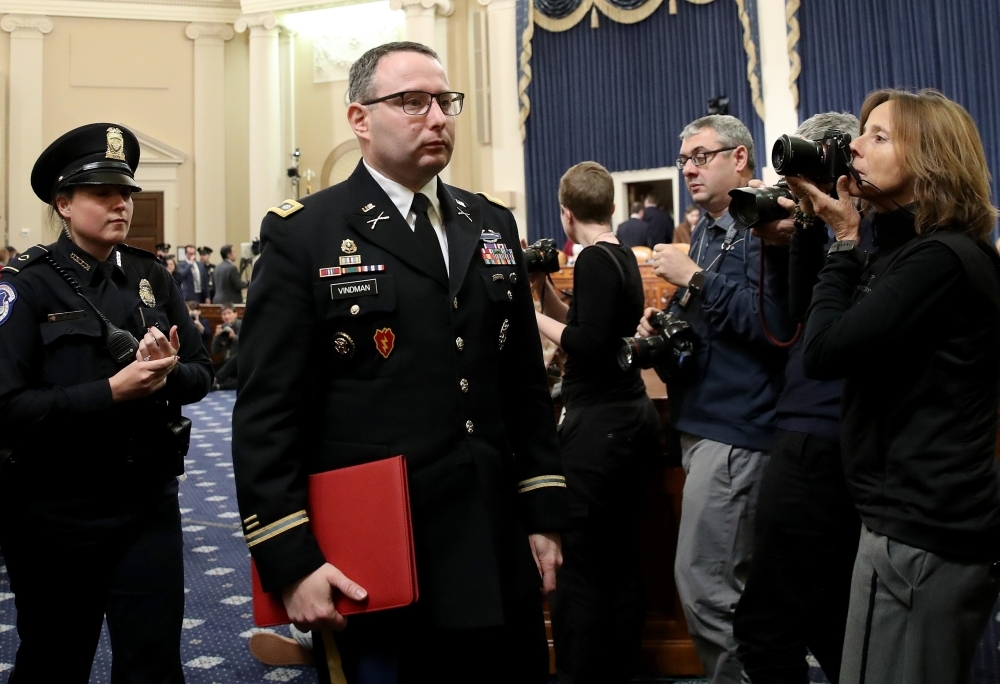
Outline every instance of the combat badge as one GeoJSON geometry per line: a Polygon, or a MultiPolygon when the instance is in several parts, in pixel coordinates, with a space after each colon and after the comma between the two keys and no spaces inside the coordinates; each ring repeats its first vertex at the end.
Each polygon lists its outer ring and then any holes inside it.
{"type": "Polygon", "coordinates": [[[17,298],[17,294],[13,287],[8,283],[4,282],[0,282],[0,325],[4,324],[10,316],[15,302],[17,298]]]}
{"type": "Polygon", "coordinates": [[[139,296],[142,302],[148,307],[155,307],[156,303],[155,297],[150,283],[147,279],[141,279],[139,285],[139,296]]]}
{"type": "Polygon", "coordinates": [[[105,158],[123,161],[127,161],[123,150],[124,146],[123,135],[122,131],[116,127],[109,127],[106,132],[107,148],[105,158]]]}
{"type": "Polygon", "coordinates": [[[374,337],[375,344],[378,351],[383,357],[387,359],[393,350],[395,337],[390,328],[381,328],[376,330],[374,337]]]}
{"type": "Polygon", "coordinates": [[[355,344],[350,336],[343,332],[336,332],[333,337],[333,347],[336,354],[344,359],[348,359],[353,356],[355,349],[355,344]]]}
{"type": "Polygon", "coordinates": [[[357,247],[353,240],[349,239],[344,239],[341,244],[341,249],[343,253],[348,254],[353,254],[357,252],[357,247]]]}
{"type": "Polygon", "coordinates": [[[505,319],[502,324],[499,336],[499,349],[502,350],[507,339],[507,334],[509,327],[509,320],[505,319]]]}
{"type": "Polygon", "coordinates": [[[490,230],[483,230],[480,237],[480,241],[487,243],[495,243],[499,241],[502,237],[498,232],[490,230]]]}

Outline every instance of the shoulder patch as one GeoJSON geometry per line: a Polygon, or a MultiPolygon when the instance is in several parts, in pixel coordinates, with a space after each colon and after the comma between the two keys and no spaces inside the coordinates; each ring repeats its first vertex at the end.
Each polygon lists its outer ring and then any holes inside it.
{"type": "Polygon", "coordinates": [[[48,248],[39,244],[29,248],[15,258],[2,269],[5,272],[18,273],[25,268],[38,261],[38,257],[45,255],[49,252],[48,248]]]}
{"type": "Polygon", "coordinates": [[[292,199],[286,199],[280,206],[269,208],[269,213],[273,213],[283,218],[286,218],[291,215],[304,208],[302,204],[292,199]]]}
{"type": "Polygon", "coordinates": [[[485,192],[478,192],[476,193],[491,203],[504,208],[509,208],[500,200],[492,196],[485,192]]]}
{"type": "Polygon", "coordinates": [[[155,254],[143,249],[122,243],[118,247],[130,253],[149,258],[158,261],[158,259],[155,254]]]}
{"type": "Polygon", "coordinates": [[[7,282],[0,282],[0,327],[9,319],[12,312],[14,303],[17,298],[17,293],[13,286],[7,282]]]}

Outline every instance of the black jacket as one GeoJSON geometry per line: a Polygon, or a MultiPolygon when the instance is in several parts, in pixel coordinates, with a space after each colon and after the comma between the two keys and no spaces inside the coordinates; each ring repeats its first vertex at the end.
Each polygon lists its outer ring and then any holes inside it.
{"type": "Polygon", "coordinates": [[[870,529],[894,540],[954,559],[973,561],[1000,560],[1000,469],[995,459],[998,408],[1000,403],[1000,260],[992,248],[953,230],[917,238],[910,214],[901,211],[877,215],[874,225],[878,253],[866,264],[852,252],[833,253],[828,259],[814,292],[805,334],[805,373],[821,379],[845,378],[842,405],[842,447],[847,481],[861,518],[870,529]]]}
{"type": "Polygon", "coordinates": [[[276,590],[312,572],[325,561],[305,519],[307,475],[402,453],[408,462],[420,596],[437,626],[465,628],[502,624],[508,602],[537,594],[540,580],[528,546],[527,533],[559,530],[567,524],[565,489],[531,295],[512,213],[481,197],[441,183],[439,196],[449,245],[450,282],[361,163],[347,181],[281,208],[265,217],[261,233],[261,256],[256,265],[240,337],[239,393],[234,413],[233,447],[237,489],[248,543],[266,590],[276,590]],[[361,266],[384,266],[384,270],[338,276],[320,269],[336,269],[347,255],[361,258],[361,266]],[[481,252],[504,245],[511,249],[516,265],[489,265],[481,252]]]}
{"type": "Polygon", "coordinates": [[[125,471],[144,471],[153,485],[177,474],[177,455],[165,447],[164,431],[171,414],[166,403],[186,404],[200,400],[211,387],[212,373],[210,360],[175,283],[153,254],[123,245],[116,247],[107,261],[99,262],[63,236],[53,245],[32,247],[3,269],[0,287],[12,289],[0,297],[6,301],[6,314],[0,314],[0,446],[12,450],[14,460],[29,468],[40,468],[48,478],[101,482],[125,471]],[[77,281],[86,297],[115,325],[141,338],[148,326],[156,326],[167,336],[172,325],[178,325],[181,363],[167,381],[165,388],[146,398],[113,404],[109,378],[122,369],[106,349],[102,324],[97,315],[45,260],[49,254],[77,281]],[[142,300],[143,282],[149,286],[142,300]],[[101,272],[112,274],[110,282],[101,272]]]}

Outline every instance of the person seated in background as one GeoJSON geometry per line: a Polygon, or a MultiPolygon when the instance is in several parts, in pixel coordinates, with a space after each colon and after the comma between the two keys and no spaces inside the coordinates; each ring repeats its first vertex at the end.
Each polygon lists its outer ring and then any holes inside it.
{"type": "Polygon", "coordinates": [[[221,309],[222,323],[216,326],[211,345],[211,351],[212,357],[223,353],[224,357],[221,363],[216,364],[216,382],[213,389],[220,390],[236,389],[239,335],[241,323],[232,304],[224,304],[221,309]]]}
{"type": "Polygon", "coordinates": [[[595,162],[584,162],[569,169],[561,180],[558,192],[563,227],[568,237],[581,246],[574,273],[572,304],[566,306],[545,274],[535,273],[529,277],[542,307],[536,315],[539,331],[567,353],[562,391],[566,409],[559,436],[572,518],[571,529],[563,534],[563,566],[557,573],[557,587],[550,599],[557,671],[563,683],[627,684],[638,662],[644,620],[638,538],[644,465],[657,448],[660,434],[660,421],[637,366],[623,372],[615,359],[623,337],[631,337],[642,314],[645,296],[638,264],[631,248],[618,240],[610,228],[615,187],[609,171],[595,162]]]}
{"type": "Polygon", "coordinates": [[[633,202],[630,208],[630,218],[619,225],[617,229],[616,235],[621,242],[630,247],[643,246],[647,246],[649,230],[649,226],[643,219],[643,205],[639,202],[633,202]]]}
{"type": "Polygon", "coordinates": [[[195,326],[199,333],[206,348],[210,347],[211,341],[213,336],[213,332],[207,321],[201,318],[200,302],[187,302],[187,307],[195,326]]]}
{"type": "Polygon", "coordinates": [[[674,230],[672,244],[690,244],[691,233],[701,217],[701,210],[699,206],[695,204],[691,204],[685,209],[684,220],[674,230]]]}

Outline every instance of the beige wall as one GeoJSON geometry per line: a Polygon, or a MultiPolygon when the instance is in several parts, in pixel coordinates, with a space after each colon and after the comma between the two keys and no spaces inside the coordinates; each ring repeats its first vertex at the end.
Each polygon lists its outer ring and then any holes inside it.
{"type": "Polygon", "coordinates": [[[184,35],[185,23],[171,22],[52,17],[54,28],[44,39],[43,141],[46,145],[68,130],[87,123],[105,121],[123,123],[183,152],[189,157],[177,168],[177,242],[181,244],[194,241],[193,170],[193,42],[184,35]]]}
{"type": "MultiPolygon", "coordinates": [[[[346,107],[344,103],[344,93],[347,87],[347,81],[313,83],[314,72],[312,40],[308,37],[295,36],[295,80],[296,144],[302,153],[299,162],[300,173],[304,174],[308,168],[313,171],[312,189],[314,193],[321,189],[320,175],[326,158],[337,145],[353,137],[346,123],[346,107]]],[[[300,195],[306,195],[306,182],[303,178],[300,185],[300,195]]]]}
{"type": "MultiPolygon", "coordinates": [[[[236,35],[226,43],[225,52],[226,85],[225,102],[226,150],[226,203],[227,242],[239,248],[240,243],[248,241],[247,228],[249,224],[249,154],[248,149],[249,127],[249,32],[236,35]]],[[[215,245],[216,253],[212,256],[215,262],[219,261],[218,249],[215,245]]]]}

